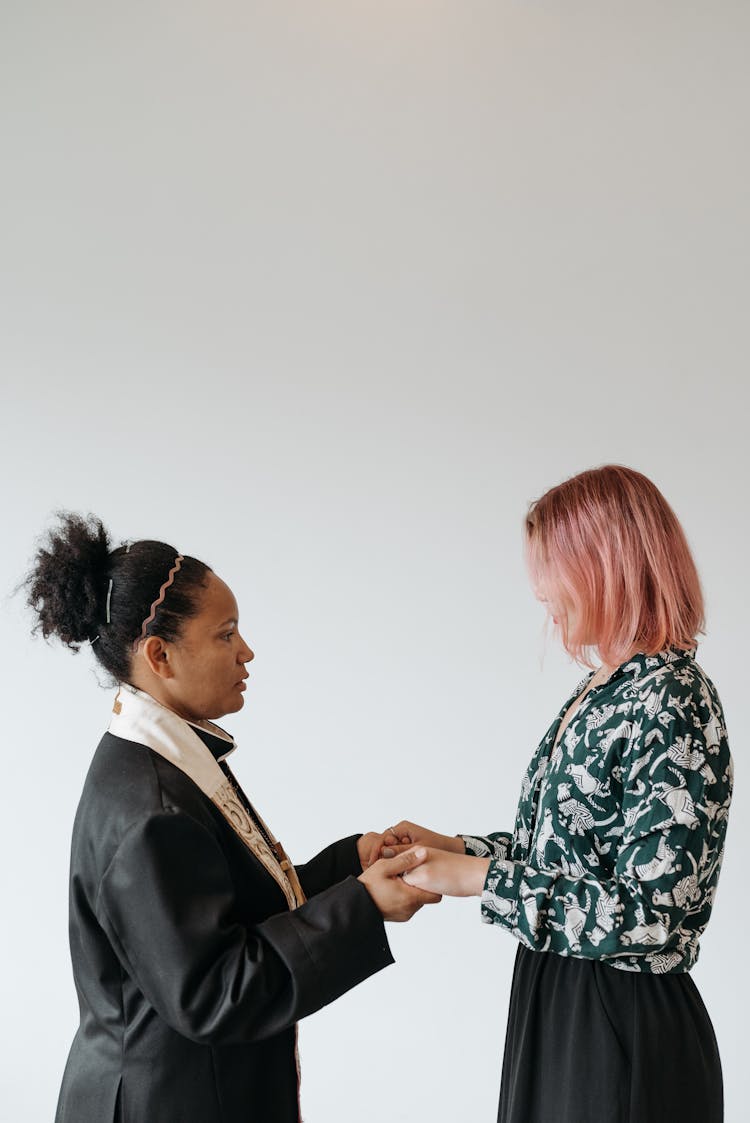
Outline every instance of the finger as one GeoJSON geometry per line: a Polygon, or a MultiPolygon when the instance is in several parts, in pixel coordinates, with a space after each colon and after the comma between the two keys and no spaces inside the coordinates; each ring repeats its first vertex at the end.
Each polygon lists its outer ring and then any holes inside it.
{"type": "Polygon", "coordinates": [[[381,855],[385,858],[392,858],[413,849],[413,844],[411,843],[406,844],[400,843],[393,846],[384,848],[381,855]]]}
{"type": "Polygon", "coordinates": [[[408,891],[413,899],[418,899],[422,904],[431,903],[438,903],[442,898],[442,894],[434,889],[430,884],[429,873],[426,872],[426,866],[415,870],[405,872],[402,876],[403,883],[409,887],[408,891]]]}
{"type": "Polygon", "coordinates": [[[436,904],[442,902],[442,895],[425,890],[415,890],[415,893],[419,894],[420,904],[436,904]]]}
{"type": "Polygon", "coordinates": [[[393,840],[394,836],[387,831],[376,836],[373,845],[370,858],[371,864],[384,856],[384,850],[394,843],[389,842],[389,839],[393,840]]]}
{"type": "Polygon", "coordinates": [[[424,847],[419,847],[415,848],[408,848],[394,857],[385,860],[390,868],[388,872],[392,876],[397,876],[406,871],[414,868],[422,864],[428,857],[428,850],[424,847]]]}
{"type": "Polygon", "coordinates": [[[409,892],[408,901],[408,906],[409,912],[407,919],[424,906],[440,903],[442,899],[441,895],[424,890],[413,889],[409,892]]]}

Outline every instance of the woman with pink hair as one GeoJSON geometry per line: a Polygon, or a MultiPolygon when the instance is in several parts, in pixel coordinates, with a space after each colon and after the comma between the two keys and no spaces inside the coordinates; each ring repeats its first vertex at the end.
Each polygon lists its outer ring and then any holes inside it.
{"type": "Polygon", "coordinates": [[[592,670],[567,699],[539,745],[524,776],[514,832],[448,837],[403,820],[385,836],[386,854],[418,844],[427,848],[427,860],[403,876],[411,884],[437,894],[481,897],[481,919],[513,934],[519,944],[512,984],[498,1123],[714,1123],[723,1119],[722,1075],[716,1040],[708,1014],[690,976],[713,905],[723,853],[732,784],[732,766],[721,703],[712,682],[695,660],[696,637],[704,630],[703,601],[697,572],[683,531],[672,509],[652,482],[632,469],[612,465],[581,473],[544,494],[530,507],[525,524],[527,561],[534,590],[552,618],[567,652],[592,670]]]}

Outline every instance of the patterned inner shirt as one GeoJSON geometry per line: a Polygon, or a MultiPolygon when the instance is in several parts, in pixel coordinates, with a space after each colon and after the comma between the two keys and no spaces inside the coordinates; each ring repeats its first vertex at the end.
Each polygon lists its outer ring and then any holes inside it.
{"type": "Polygon", "coordinates": [[[625,970],[659,973],[689,971],[698,957],[699,940],[711,913],[720,871],[732,788],[732,765],[722,708],[714,686],[689,652],[670,649],[653,656],[636,655],[615,670],[607,681],[591,690],[574,713],[556,748],[555,739],[565,714],[592,677],[588,674],[568,699],[541,742],[524,777],[513,835],[463,836],[467,853],[491,859],[481,901],[482,920],[505,927],[528,948],[569,956],[599,959],[625,970]]]}

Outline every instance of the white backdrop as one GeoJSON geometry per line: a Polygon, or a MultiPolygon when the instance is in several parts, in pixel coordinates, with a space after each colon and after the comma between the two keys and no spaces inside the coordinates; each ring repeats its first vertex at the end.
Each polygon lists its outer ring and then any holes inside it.
{"type": "MultiPolygon", "coordinates": [[[[737,767],[737,789],[720,892],[694,976],[715,1022],[725,1068],[728,1123],[745,1120],[748,904],[741,858],[750,840],[742,706],[747,612],[748,131],[750,6],[739,2],[539,2],[136,0],[127,5],[0,0],[2,478],[4,526],[0,668],[4,691],[1,1119],[19,1123],[50,1121],[77,1013],[66,942],[67,847],[81,782],[111,706],[87,651],[76,657],[31,639],[21,597],[10,597],[54,508],[97,512],[118,539],[157,536],[209,562],[237,593],[245,636],[257,652],[244,711],[226,723],[241,741],[235,770],[293,856],[307,857],[332,838],[409,817],[445,831],[511,829],[522,768],[579,673],[554,647],[543,657],[542,613],[528,589],[521,559],[521,521],[528,501],[578,469],[619,460],[650,474],[676,508],[692,543],[708,595],[709,631],[698,655],[724,700],[737,767]]],[[[303,1099],[307,1123],[494,1120],[514,941],[481,923],[476,900],[428,909],[389,933],[397,964],[302,1025],[303,1099]]]]}

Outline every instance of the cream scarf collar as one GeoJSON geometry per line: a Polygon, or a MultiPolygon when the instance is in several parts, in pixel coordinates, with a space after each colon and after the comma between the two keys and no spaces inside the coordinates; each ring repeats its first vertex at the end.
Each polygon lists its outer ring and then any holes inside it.
{"type": "MultiPolygon", "coordinates": [[[[187,775],[216,806],[238,836],[280,886],[291,910],[304,903],[305,896],[293,865],[283,849],[257,814],[250,815],[243,805],[233,785],[191,724],[146,693],[128,684],[122,684],[115,699],[109,732],[120,738],[144,745],[169,761],[187,775]]],[[[199,726],[213,737],[226,743],[227,755],[236,747],[233,738],[213,723],[206,721],[199,726]]]]}

